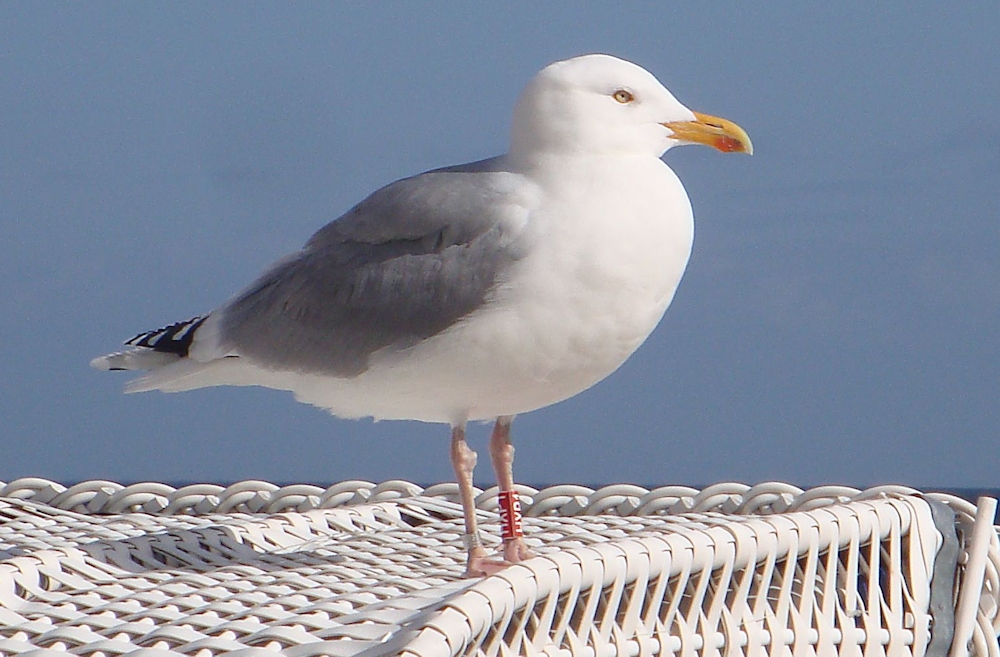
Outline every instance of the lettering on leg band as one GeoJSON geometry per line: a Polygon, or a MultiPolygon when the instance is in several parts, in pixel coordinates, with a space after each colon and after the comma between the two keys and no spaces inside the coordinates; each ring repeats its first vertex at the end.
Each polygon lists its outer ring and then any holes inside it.
{"type": "Polygon", "coordinates": [[[511,490],[509,491],[501,491],[498,495],[498,499],[500,514],[502,537],[505,540],[523,537],[521,507],[518,495],[516,491],[511,490]]]}

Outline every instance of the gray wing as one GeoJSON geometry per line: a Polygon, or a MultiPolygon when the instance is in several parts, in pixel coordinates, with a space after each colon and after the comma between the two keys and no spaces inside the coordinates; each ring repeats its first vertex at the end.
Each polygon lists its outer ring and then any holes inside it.
{"type": "Polygon", "coordinates": [[[247,289],[222,308],[220,336],[223,348],[239,356],[248,356],[266,367],[351,377],[364,371],[373,352],[389,347],[404,348],[439,333],[484,305],[522,249],[512,215],[524,210],[514,174],[484,171],[482,162],[463,167],[433,171],[396,182],[372,194],[341,217],[319,230],[300,252],[276,264],[247,289]]]}

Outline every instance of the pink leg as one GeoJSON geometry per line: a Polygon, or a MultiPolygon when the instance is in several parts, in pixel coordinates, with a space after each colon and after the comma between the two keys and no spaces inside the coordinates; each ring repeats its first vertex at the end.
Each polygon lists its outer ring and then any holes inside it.
{"type": "Polygon", "coordinates": [[[477,461],[477,454],[468,447],[465,438],[465,426],[452,426],[451,459],[458,483],[463,510],[466,535],[467,561],[466,577],[479,577],[497,572],[509,564],[501,561],[488,559],[486,550],[480,540],[475,513],[475,504],[473,486],[473,471],[477,461]]]}
{"type": "MultiPolygon", "coordinates": [[[[492,463],[496,476],[498,486],[501,492],[512,491],[514,487],[514,483],[512,470],[514,454],[514,448],[511,443],[510,432],[513,416],[502,416],[497,419],[490,437],[489,448],[492,463]]],[[[517,563],[533,556],[521,536],[509,539],[504,539],[504,560],[510,563],[517,563]]]]}

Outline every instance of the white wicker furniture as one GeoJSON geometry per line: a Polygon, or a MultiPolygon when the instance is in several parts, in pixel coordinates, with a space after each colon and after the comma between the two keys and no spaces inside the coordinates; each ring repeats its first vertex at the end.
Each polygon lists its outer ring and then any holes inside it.
{"type": "MultiPolygon", "coordinates": [[[[528,541],[540,556],[487,579],[463,580],[462,516],[454,484],[423,489],[407,482],[346,482],[326,488],[247,482],[223,487],[86,482],[67,489],[48,480],[26,479],[0,485],[0,655],[191,656],[434,655],[960,655],[999,656],[1000,548],[993,522],[995,502],[984,497],[978,508],[955,497],[891,486],[866,491],[829,486],[806,491],[784,484],[720,484],[701,490],[671,486],[650,491],[636,486],[521,488],[528,541]]],[[[496,524],[494,490],[478,498],[484,524],[496,524]]]]}

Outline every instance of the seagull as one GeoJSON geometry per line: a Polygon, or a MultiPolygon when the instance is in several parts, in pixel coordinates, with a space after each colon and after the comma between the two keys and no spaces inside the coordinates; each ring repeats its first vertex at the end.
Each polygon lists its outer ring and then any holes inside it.
{"type": "Polygon", "coordinates": [[[692,249],[694,215],[679,177],[659,158],[677,144],[703,144],[724,152],[753,153],[748,134],[733,122],[687,109],[645,68],[608,55],[592,54],[552,63],[530,80],[514,105],[508,153],[488,159],[429,171],[385,185],[314,234],[300,250],[276,262],[246,288],[210,313],[134,336],[123,351],[96,358],[90,364],[97,369],[149,371],[126,385],[126,392],[176,392],[211,386],[258,386],[291,391],[299,401],[321,407],[339,417],[412,420],[450,425],[450,453],[464,512],[467,577],[485,576],[532,556],[524,540],[518,499],[514,488],[511,426],[514,416],[563,401],[595,385],[622,365],[656,327],[675,294],[692,249]],[[500,555],[489,555],[477,529],[472,479],[477,457],[465,441],[469,421],[495,421],[488,446],[499,489],[503,546],[500,555]]]}

